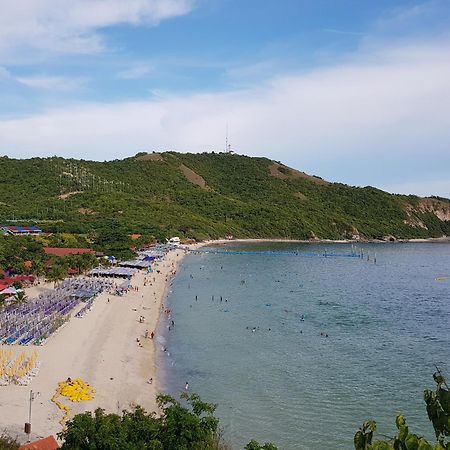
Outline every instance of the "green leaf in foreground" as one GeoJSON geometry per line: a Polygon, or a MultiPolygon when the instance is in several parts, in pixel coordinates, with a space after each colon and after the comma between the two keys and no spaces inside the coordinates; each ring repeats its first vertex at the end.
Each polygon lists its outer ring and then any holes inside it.
{"type": "Polygon", "coordinates": [[[435,391],[425,390],[424,397],[428,416],[433,426],[437,440],[434,444],[429,442],[424,438],[410,432],[405,419],[403,415],[398,415],[395,422],[398,432],[395,437],[375,440],[374,434],[376,430],[376,425],[374,421],[365,422],[355,435],[354,440],[354,444],[355,450],[450,450],[450,442],[448,438],[450,435],[450,393],[440,370],[433,375],[437,386],[435,391]]]}

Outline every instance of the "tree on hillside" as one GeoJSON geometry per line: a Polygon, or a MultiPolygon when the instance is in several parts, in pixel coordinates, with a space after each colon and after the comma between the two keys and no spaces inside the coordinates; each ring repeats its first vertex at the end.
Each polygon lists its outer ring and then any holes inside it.
{"type": "Polygon", "coordinates": [[[49,239],[48,245],[51,247],[88,247],[88,244],[86,240],[80,236],[70,233],[58,233],[50,236],[49,239]]]}
{"type": "Polygon", "coordinates": [[[42,244],[31,237],[22,237],[0,236],[0,267],[10,269],[15,274],[29,273],[34,268],[25,265],[25,261],[32,261],[33,265],[45,262],[46,256],[43,251],[42,244]]]}
{"type": "Polygon", "coordinates": [[[118,257],[126,257],[132,255],[130,249],[132,242],[129,236],[129,232],[122,223],[115,219],[105,220],[97,230],[94,240],[97,248],[111,255],[118,257]]]}
{"type": "Polygon", "coordinates": [[[432,423],[435,433],[437,442],[433,444],[429,442],[424,438],[410,432],[405,419],[401,414],[396,417],[396,425],[398,432],[396,436],[389,439],[379,440],[374,440],[374,436],[376,431],[376,421],[366,421],[355,435],[354,440],[354,445],[356,450],[450,450],[450,392],[439,369],[433,376],[437,386],[435,391],[425,390],[424,395],[428,417],[432,423]]]}

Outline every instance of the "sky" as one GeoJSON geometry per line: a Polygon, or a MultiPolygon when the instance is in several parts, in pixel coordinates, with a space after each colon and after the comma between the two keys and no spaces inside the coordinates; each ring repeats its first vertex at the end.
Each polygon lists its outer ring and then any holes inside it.
{"type": "Polygon", "coordinates": [[[226,128],[233,151],[252,156],[265,156],[324,179],[360,186],[372,185],[390,192],[450,197],[450,0],[409,1],[403,0],[14,0],[0,0],[0,154],[20,158],[55,155],[98,160],[126,158],[142,151],[224,151],[226,128]]]}

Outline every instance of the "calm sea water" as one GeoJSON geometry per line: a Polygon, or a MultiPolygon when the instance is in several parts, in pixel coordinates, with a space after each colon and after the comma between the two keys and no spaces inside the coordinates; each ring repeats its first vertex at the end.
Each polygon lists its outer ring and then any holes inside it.
{"type": "MultiPolygon", "coordinates": [[[[181,393],[187,380],[191,391],[200,394],[203,400],[218,404],[217,414],[221,421],[226,439],[238,450],[252,438],[275,443],[281,449],[353,449],[353,435],[364,420],[377,420],[379,433],[394,435],[396,413],[404,412],[412,431],[432,438],[434,433],[427,417],[422,397],[424,388],[434,388],[432,376],[437,363],[450,378],[450,279],[437,282],[436,277],[450,277],[450,244],[370,244],[358,246],[366,253],[376,254],[377,262],[348,258],[326,258],[250,255],[190,255],[185,258],[173,283],[167,305],[173,310],[174,329],[169,331],[165,320],[161,322],[158,339],[169,351],[159,355],[159,370],[164,372],[165,390],[173,394],[181,393]]],[[[351,246],[346,244],[321,245],[253,244],[244,248],[254,250],[297,250],[301,252],[351,252],[351,246]]]]}

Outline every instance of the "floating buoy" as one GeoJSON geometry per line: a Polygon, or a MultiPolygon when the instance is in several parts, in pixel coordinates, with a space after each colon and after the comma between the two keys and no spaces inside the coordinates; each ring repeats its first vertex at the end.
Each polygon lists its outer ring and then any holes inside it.
{"type": "Polygon", "coordinates": [[[446,277],[437,277],[436,276],[435,281],[442,282],[449,281],[450,279],[450,275],[449,277],[445,276],[446,277]]]}

